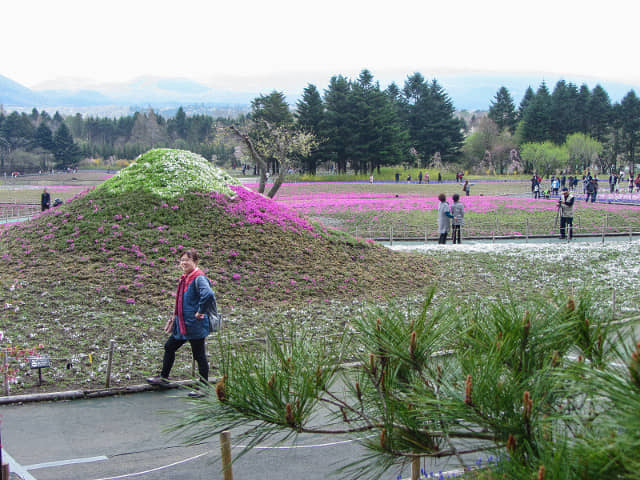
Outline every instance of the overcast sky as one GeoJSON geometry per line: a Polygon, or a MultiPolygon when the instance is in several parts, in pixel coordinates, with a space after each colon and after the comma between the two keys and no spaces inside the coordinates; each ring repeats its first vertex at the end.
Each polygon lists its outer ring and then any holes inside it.
{"type": "Polygon", "coordinates": [[[596,81],[619,81],[640,86],[639,35],[637,26],[640,3],[630,0],[609,0],[605,2],[566,0],[539,0],[533,3],[516,0],[457,1],[407,0],[327,0],[317,1],[291,0],[176,0],[111,0],[107,3],[84,0],[7,0],[2,2],[0,36],[0,73],[28,87],[40,87],[62,78],[80,78],[94,83],[125,82],[142,75],[191,78],[213,87],[284,89],[296,84],[326,86],[331,75],[340,73],[352,77],[366,67],[383,83],[387,78],[402,83],[408,74],[419,70],[427,79],[458,71],[560,75],[567,79],[592,78],[596,81]]]}

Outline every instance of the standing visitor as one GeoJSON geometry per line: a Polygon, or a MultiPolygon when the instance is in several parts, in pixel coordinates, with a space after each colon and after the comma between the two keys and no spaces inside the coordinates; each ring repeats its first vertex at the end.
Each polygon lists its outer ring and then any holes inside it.
{"type": "Polygon", "coordinates": [[[452,196],[453,203],[451,207],[451,214],[453,215],[452,226],[452,232],[453,244],[461,244],[461,228],[464,224],[464,208],[463,204],[459,201],[460,197],[457,193],[452,196]]]}
{"type": "Polygon", "coordinates": [[[41,195],[41,211],[48,210],[50,207],[50,195],[48,192],[46,187],[45,186],[41,195]]]}
{"type": "Polygon", "coordinates": [[[572,233],[573,207],[575,199],[572,193],[571,194],[566,187],[562,189],[562,193],[557,204],[560,211],[560,239],[566,239],[566,228],[569,227],[569,239],[572,239],[572,233]]]}
{"type": "Polygon", "coordinates": [[[420,171],[418,175],[418,183],[420,184],[422,183],[423,175],[421,171],[420,171]]]}
{"type": "MultiPolygon", "coordinates": [[[[161,372],[159,376],[148,378],[147,382],[153,385],[167,385],[169,381],[169,375],[175,360],[175,353],[186,341],[190,343],[193,357],[197,362],[200,381],[204,383],[208,381],[209,366],[205,350],[205,340],[209,333],[209,319],[207,313],[212,306],[215,311],[215,295],[211,287],[210,281],[198,267],[198,253],[194,250],[187,250],[180,255],[180,267],[183,273],[179,280],[173,317],[167,321],[163,331],[171,334],[164,346],[164,354],[161,372]]],[[[199,392],[190,392],[190,396],[202,396],[199,392]]]]}
{"type": "Polygon", "coordinates": [[[442,177],[440,172],[438,172],[438,183],[441,183],[442,181],[442,177]]]}
{"type": "Polygon", "coordinates": [[[630,175],[628,185],[628,189],[629,193],[631,193],[633,192],[634,184],[634,179],[632,175],[630,175]]]}
{"type": "Polygon", "coordinates": [[[429,184],[429,173],[427,172],[425,172],[425,177],[424,175],[425,181],[426,182],[424,183],[429,184]]]}
{"type": "Polygon", "coordinates": [[[444,193],[440,193],[438,197],[439,202],[438,209],[438,229],[439,237],[438,244],[445,244],[447,235],[450,229],[450,220],[453,216],[450,211],[449,205],[446,201],[446,197],[444,193]]]}
{"type": "Polygon", "coordinates": [[[397,171],[395,174],[395,182],[398,183],[400,178],[400,175],[397,171]]]}
{"type": "Polygon", "coordinates": [[[610,193],[614,193],[617,179],[614,173],[612,172],[609,177],[609,179],[610,193]]]}
{"type": "Polygon", "coordinates": [[[462,189],[465,193],[466,196],[469,196],[470,194],[470,185],[468,180],[465,180],[465,182],[462,189]]]}

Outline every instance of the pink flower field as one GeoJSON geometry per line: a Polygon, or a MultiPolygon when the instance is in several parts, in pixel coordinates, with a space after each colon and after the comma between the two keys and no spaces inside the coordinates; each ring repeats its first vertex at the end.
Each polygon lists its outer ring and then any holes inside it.
{"type": "MultiPolygon", "coordinates": [[[[421,228],[425,225],[435,226],[438,201],[435,194],[395,193],[393,184],[389,185],[388,191],[367,191],[367,185],[360,183],[350,184],[354,187],[349,191],[348,184],[322,183],[307,183],[285,184],[275,198],[277,202],[307,216],[325,221],[332,219],[331,224],[349,232],[356,228],[378,228],[382,230],[392,227],[421,228]]],[[[552,234],[557,210],[556,200],[532,199],[524,194],[517,196],[475,195],[459,198],[464,205],[468,231],[475,224],[495,223],[496,216],[501,226],[499,234],[522,234],[527,223],[531,233],[552,234]]],[[[635,231],[640,230],[640,207],[622,203],[585,203],[578,195],[574,209],[577,227],[589,232],[599,233],[604,225],[609,232],[627,232],[631,227],[635,231]]],[[[482,228],[479,234],[489,234],[494,232],[482,228]]],[[[255,189],[258,185],[249,185],[255,189]]],[[[448,202],[453,203],[449,195],[448,202]]]]}

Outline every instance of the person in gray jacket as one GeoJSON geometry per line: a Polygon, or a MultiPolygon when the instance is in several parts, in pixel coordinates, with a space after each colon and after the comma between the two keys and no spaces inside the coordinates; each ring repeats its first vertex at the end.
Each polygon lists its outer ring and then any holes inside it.
{"type": "Polygon", "coordinates": [[[450,229],[450,220],[453,216],[450,211],[449,203],[447,203],[445,193],[440,193],[438,199],[440,202],[438,206],[438,229],[439,237],[438,244],[445,244],[447,235],[450,229]]]}
{"type": "Polygon", "coordinates": [[[562,194],[560,195],[560,199],[557,203],[560,215],[560,239],[566,239],[566,230],[568,226],[569,239],[572,239],[573,229],[572,230],[573,212],[573,207],[575,198],[571,192],[566,187],[562,189],[562,194]]]}
{"type": "Polygon", "coordinates": [[[452,226],[452,230],[453,244],[461,244],[461,228],[464,224],[464,208],[463,204],[459,201],[460,197],[457,193],[452,196],[453,203],[451,207],[451,214],[453,215],[452,226]]]}

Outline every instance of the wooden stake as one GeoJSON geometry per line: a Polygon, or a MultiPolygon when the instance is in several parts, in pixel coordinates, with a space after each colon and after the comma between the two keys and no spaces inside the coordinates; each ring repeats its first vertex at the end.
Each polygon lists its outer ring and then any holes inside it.
{"type": "Polygon", "coordinates": [[[233,480],[232,463],[231,451],[230,432],[228,431],[223,431],[220,435],[220,439],[221,457],[223,472],[223,480],[233,480]]]}
{"type": "Polygon", "coordinates": [[[0,358],[1,366],[4,373],[3,376],[3,385],[6,397],[10,394],[9,390],[9,385],[7,367],[8,363],[6,350],[2,349],[1,351],[0,358]]]}
{"type": "Polygon", "coordinates": [[[110,387],[110,378],[111,374],[113,357],[115,342],[114,340],[110,340],[110,346],[108,354],[108,361],[106,374],[106,378],[105,387],[108,388],[110,387]]]}
{"type": "Polygon", "coordinates": [[[420,457],[416,456],[412,458],[411,467],[411,480],[419,480],[420,476],[420,457]]]}
{"type": "Polygon", "coordinates": [[[612,320],[615,320],[616,308],[616,294],[615,289],[613,289],[612,296],[612,320]]]}

